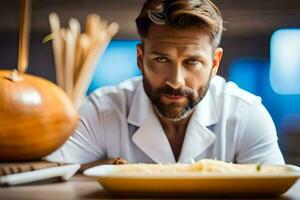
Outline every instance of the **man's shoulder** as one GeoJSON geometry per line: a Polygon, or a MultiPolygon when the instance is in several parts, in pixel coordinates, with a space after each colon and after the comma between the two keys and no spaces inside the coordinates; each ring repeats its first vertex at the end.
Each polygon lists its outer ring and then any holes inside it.
{"type": "Polygon", "coordinates": [[[254,102],[261,101],[261,98],[241,88],[235,83],[230,81],[228,82],[223,78],[219,76],[215,76],[212,81],[211,86],[211,91],[212,89],[214,95],[219,96],[223,97],[221,98],[226,98],[233,99],[236,101],[241,101],[247,104],[253,104],[254,102]]]}
{"type": "Polygon", "coordinates": [[[122,93],[128,93],[129,95],[133,93],[135,93],[134,92],[141,81],[142,78],[139,76],[137,77],[136,77],[129,79],[126,80],[117,85],[111,86],[105,86],[97,89],[90,95],[97,98],[100,98],[105,96],[116,95],[122,95],[122,93]]]}
{"type": "Polygon", "coordinates": [[[134,77],[134,78],[126,80],[117,85],[111,86],[105,86],[97,89],[89,95],[88,99],[82,107],[84,107],[84,105],[91,105],[97,110],[102,112],[102,113],[107,111],[111,112],[113,110],[117,110],[123,113],[127,113],[128,109],[129,107],[130,109],[131,102],[136,90],[138,89],[141,82],[142,82],[142,78],[140,77],[134,77]]]}

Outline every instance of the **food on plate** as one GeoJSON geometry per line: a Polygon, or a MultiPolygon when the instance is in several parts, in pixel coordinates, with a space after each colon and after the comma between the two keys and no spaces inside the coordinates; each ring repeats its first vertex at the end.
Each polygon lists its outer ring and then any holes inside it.
{"type": "Polygon", "coordinates": [[[115,170],[111,173],[118,175],[135,174],[157,174],[161,175],[163,174],[186,173],[190,173],[194,175],[195,173],[208,174],[249,174],[258,173],[263,174],[270,173],[268,174],[275,173],[279,173],[288,171],[288,168],[281,166],[275,166],[256,164],[241,164],[227,163],[222,161],[207,159],[203,159],[198,161],[191,164],[183,164],[179,163],[175,164],[133,164],[121,165],[115,170]]]}

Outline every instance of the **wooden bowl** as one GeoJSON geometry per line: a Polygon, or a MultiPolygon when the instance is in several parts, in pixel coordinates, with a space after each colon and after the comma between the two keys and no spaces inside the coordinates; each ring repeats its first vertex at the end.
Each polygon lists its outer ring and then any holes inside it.
{"type": "Polygon", "coordinates": [[[51,82],[35,76],[23,74],[6,70],[0,70],[0,161],[19,161],[40,159],[54,151],[64,143],[72,133],[76,127],[79,119],[78,113],[70,100],[63,90],[51,82]]]}

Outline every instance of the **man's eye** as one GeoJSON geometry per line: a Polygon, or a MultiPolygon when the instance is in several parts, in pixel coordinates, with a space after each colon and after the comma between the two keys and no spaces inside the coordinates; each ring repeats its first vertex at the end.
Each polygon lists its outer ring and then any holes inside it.
{"type": "Polygon", "coordinates": [[[165,57],[159,57],[155,58],[156,61],[160,63],[166,63],[167,62],[167,58],[165,57]]]}
{"type": "Polygon", "coordinates": [[[191,65],[195,65],[199,63],[199,60],[195,59],[188,59],[186,62],[191,65]]]}

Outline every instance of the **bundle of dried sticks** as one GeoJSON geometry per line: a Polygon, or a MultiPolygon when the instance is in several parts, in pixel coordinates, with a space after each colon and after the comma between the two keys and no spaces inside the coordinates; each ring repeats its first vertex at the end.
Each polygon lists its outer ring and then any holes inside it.
{"type": "Polygon", "coordinates": [[[92,14],[87,17],[85,29],[85,33],[81,33],[81,29],[79,21],[74,18],[69,19],[69,28],[61,28],[59,16],[55,13],[51,13],[49,16],[50,25],[52,33],[52,37],[53,51],[56,70],[56,76],[57,84],[62,87],[72,100],[75,106],[79,107],[85,95],[94,73],[96,63],[115,34],[118,32],[119,28],[118,24],[114,22],[109,24],[106,20],[102,19],[97,14],[92,14]]]}

